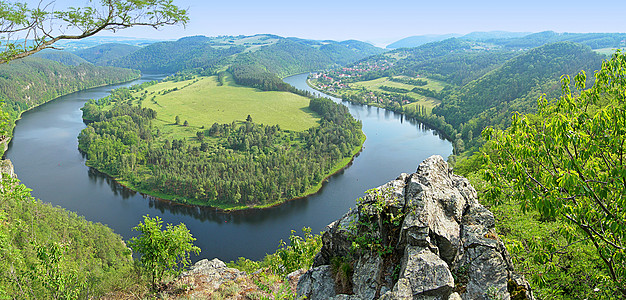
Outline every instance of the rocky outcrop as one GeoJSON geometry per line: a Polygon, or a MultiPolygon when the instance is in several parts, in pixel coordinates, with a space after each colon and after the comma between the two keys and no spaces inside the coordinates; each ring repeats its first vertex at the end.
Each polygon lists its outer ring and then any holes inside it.
{"type": "MultiPolygon", "coordinates": [[[[177,281],[166,288],[166,293],[171,296],[165,298],[176,298],[209,299],[225,284],[230,284],[239,283],[246,275],[246,273],[233,268],[228,268],[225,263],[216,258],[212,260],[203,259],[199,261],[192,266],[189,271],[183,273],[175,280],[177,281]],[[185,290],[180,290],[179,286],[184,286],[185,290]]],[[[242,281],[241,285],[244,285],[242,281]]]]}
{"type": "Polygon", "coordinates": [[[4,159],[6,160],[0,160],[0,173],[6,174],[10,177],[15,178],[17,178],[17,176],[14,171],[14,168],[12,162],[8,159],[4,159]]]}
{"type": "Polygon", "coordinates": [[[530,287],[523,278],[515,273],[509,256],[502,242],[495,233],[495,222],[493,214],[478,202],[476,192],[466,179],[453,173],[441,156],[432,156],[424,161],[413,174],[402,174],[396,179],[369,192],[367,196],[358,201],[357,208],[329,225],[322,237],[323,247],[317,255],[312,269],[301,277],[297,288],[298,298],[317,299],[532,299],[530,287]],[[347,277],[351,284],[336,284],[347,277]]]}

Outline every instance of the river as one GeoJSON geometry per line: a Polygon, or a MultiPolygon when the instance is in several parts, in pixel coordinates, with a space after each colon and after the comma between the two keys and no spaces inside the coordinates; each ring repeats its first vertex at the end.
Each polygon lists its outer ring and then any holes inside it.
{"type": "MultiPolygon", "coordinates": [[[[348,168],[331,177],[318,194],[292,201],[270,209],[224,213],[208,208],[183,206],[157,200],[126,189],[104,175],[86,166],[84,157],[78,150],[77,135],[85,127],[80,109],[87,100],[105,97],[112,89],[163,77],[155,75],[144,75],[141,79],[128,83],[96,88],[64,96],[24,113],[16,126],[13,139],[6,154],[13,163],[19,178],[27,186],[33,190],[32,195],[42,200],[75,212],[88,220],[105,224],[127,239],[138,234],[130,229],[143,220],[144,215],[159,216],[167,223],[185,223],[197,241],[194,243],[203,250],[195,259],[216,257],[224,261],[245,257],[257,260],[276,250],[281,239],[286,241],[292,229],[299,230],[303,227],[311,227],[315,234],[345,213],[366,190],[383,184],[404,172],[409,173],[414,172],[418,164],[430,155],[437,154],[447,157],[453,152],[451,143],[443,139],[435,132],[412,120],[408,120],[401,115],[383,109],[344,102],[354,116],[363,122],[363,130],[367,137],[363,150],[348,168]]],[[[289,77],[284,80],[300,89],[304,89],[317,93],[306,84],[306,73],[289,77]]]]}

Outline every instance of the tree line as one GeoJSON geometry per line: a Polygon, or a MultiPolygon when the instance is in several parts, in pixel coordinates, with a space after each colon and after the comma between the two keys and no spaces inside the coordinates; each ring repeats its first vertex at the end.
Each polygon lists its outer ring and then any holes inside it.
{"type": "Polygon", "coordinates": [[[355,148],[360,147],[362,138],[361,124],[351,116],[346,108],[327,99],[317,98],[311,99],[309,107],[322,117],[320,125],[301,132],[286,131],[275,125],[256,124],[251,121],[216,124],[199,132],[194,140],[161,138],[159,130],[152,127],[151,121],[157,116],[152,110],[131,105],[124,101],[113,102],[112,106],[105,108],[113,98],[125,94],[121,92],[110,96],[109,100],[92,101],[83,108],[85,116],[93,121],[79,136],[79,146],[87,155],[87,164],[115,177],[120,178],[141,190],[170,196],[178,201],[207,205],[248,206],[272,203],[286,200],[306,194],[309,189],[322,181],[340,160],[351,157],[355,148]]]}

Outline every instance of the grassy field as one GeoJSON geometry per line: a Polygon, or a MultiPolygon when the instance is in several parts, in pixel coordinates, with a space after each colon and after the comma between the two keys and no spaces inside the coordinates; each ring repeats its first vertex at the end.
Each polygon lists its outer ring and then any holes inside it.
{"type": "MultiPolygon", "coordinates": [[[[391,81],[386,77],[385,77],[373,80],[356,82],[348,84],[354,89],[364,88],[368,90],[382,92],[386,92],[379,88],[382,86],[386,86],[406,89],[411,90],[417,86],[391,81]]],[[[418,101],[405,106],[413,106],[420,105],[430,112],[432,108],[440,104],[442,101],[416,93],[411,92],[406,94],[408,95],[418,100],[418,101]]],[[[418,79],[426,80],[428,84],[424,86],[420,86],[420,88],[430,89],[439,92],[447,85],[443,82],[423,77],[418,79]]],[[[409,78],[404,76],[397,76],[402,77],[409,78]]]]}
{"type": "Polygon", "coordinates": [[[230,77],[226,77],[223,85],[219,87],[216,76],[210,77],[198,77],[191,80],[176,82],[168,81],[146,88],[147,96],[141,106],[157,110],[157,119],[154,124],[158,127],[165,136],[183,136],[194,137],[196,132],[203,127],[207,130],[214,123],[224,124],[234,122],[244,122],[249,114],[255,123],[270,125],[278,124],[283,130],[302,131],[314,126],[318,125],[319,117],[308,108],[309,99],[289,92],[267,92],[252,88],[236,85],[230,77]],[[180,119],[180,125],[188,121],[188,127],[175,125],[175,119],[178,115],[180,119]]]}

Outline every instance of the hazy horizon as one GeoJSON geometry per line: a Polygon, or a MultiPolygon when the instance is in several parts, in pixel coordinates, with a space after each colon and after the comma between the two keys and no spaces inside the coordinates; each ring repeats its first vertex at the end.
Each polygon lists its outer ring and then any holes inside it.
{"type": "MultiPolygon", "coordinates": [[[[214,36],[231,35],[275,34],[280,36],[319,40],[335,40],[339,41],[352,39],[370,42],[378,46],[383,46],[406,37],[420,35],[456,33],[461,35],[478,31],[540,32],[545,31],[585,33],[594,32],[626,32],[626,24],[623,20],[623,13],[626,9],[626,1],[605,1],[600,5],[593,5],[580,1],[547,1],[531,0],[523,2],[481,1],[466,1],[452,0],[445,3],[400,0],[377,3],[366,3],[351,0],[343,1],[320,0],[313,2],[297,2],[281,0],[259,2],[248,0],[212,3],[199,0],[173,0],[179,7],[189,9],[190,20],[186,27],[170,26],[157,30],[145,27],[129,28],[114,33],[109,31],[103,32],[97,36],[133,37],[166,40],[196,35],[214,36]]],[[[53,5],[58,9],[67,6],[82,6],[90,4],[85,1],[56,0],[53,5]]],[[[30,0],[31,6],[36,1],[30,0]]]]}

